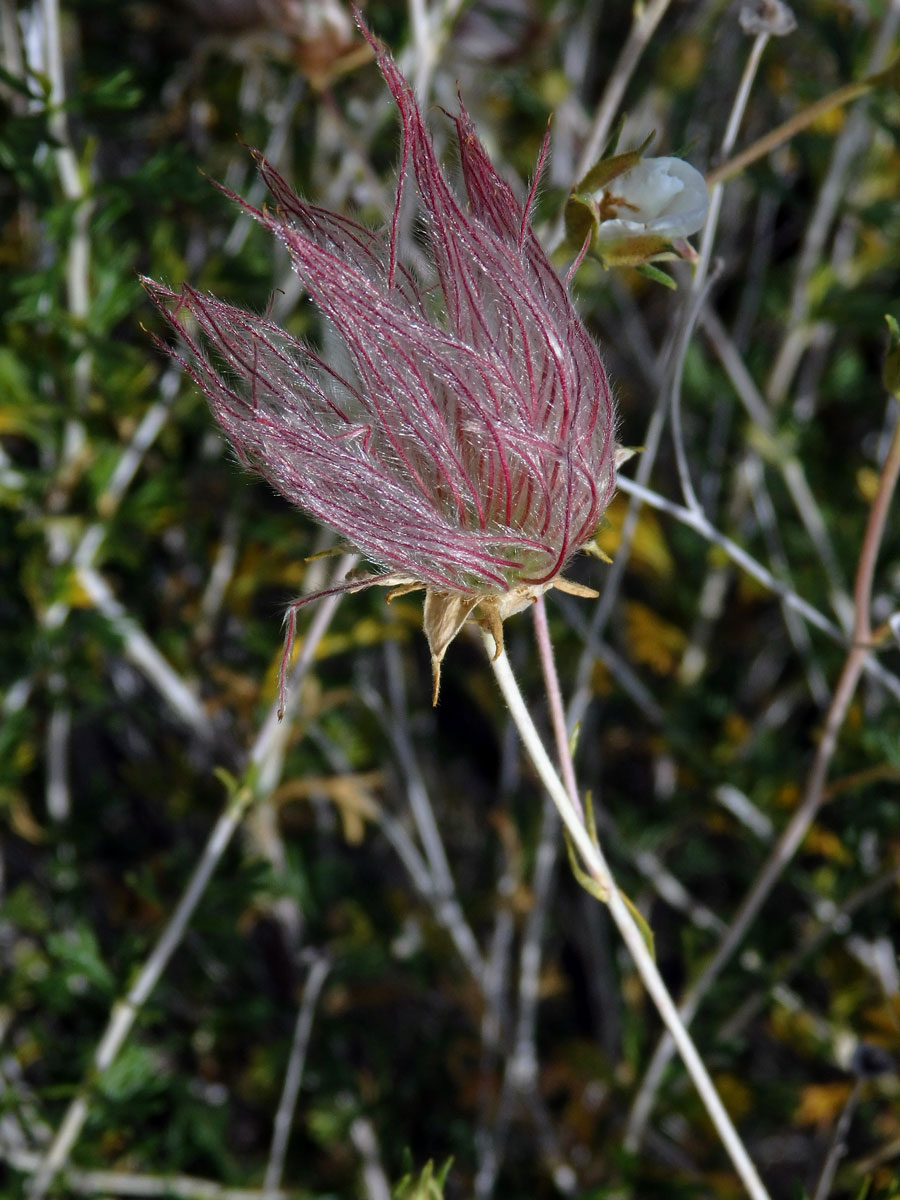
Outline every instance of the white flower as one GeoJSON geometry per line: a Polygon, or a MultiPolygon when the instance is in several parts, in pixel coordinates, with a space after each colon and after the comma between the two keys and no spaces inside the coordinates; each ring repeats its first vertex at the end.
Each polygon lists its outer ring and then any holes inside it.
{"type": "Polygon", "coordinates": [[[599,221],[596,231],[596,240],[598,244],[620,243],[629,239],[650,235],[670,241],[686,237],[698,231],[704,224],[708,207],[708,193],[703,175],[684,160],[674,157],[645,158],[609,181],[605,188],[595,193],[593,199],[597,206],[599,221]]]}

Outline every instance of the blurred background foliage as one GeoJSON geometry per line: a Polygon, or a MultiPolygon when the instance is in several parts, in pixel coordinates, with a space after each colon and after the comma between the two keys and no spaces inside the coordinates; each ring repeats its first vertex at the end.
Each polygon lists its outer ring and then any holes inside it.
{"type": "MultiPolygon", "coordinates": [[[[19,1196],[89,1065],[111,1008],[150,951],[226,801],[216,767],[240,776],[274,695],[285,603],[326,581],[330,561],[305,561],[331,540],[233,462],[198,393],[153,346],[148,332],[166,336],[137,276],[191,284],[258,313],[268,308],[296,335],[315,332],[284,255],[209,180],[261,204],[248,145],[260,147],[304,196],[379,225],[389,213],[399,144],[396,120],[377,72],[339,0],[68,0],[1,1],[0,172],[0,812],[3,820],[0,1009],[0,1171],[5,1195],[19,1196]]],[[[668,1068],[639,1149],[625,1148],[626,1119],[659,1034],[658,1022],[601,909],[557,862],[561,835],[517,746],[475,637],[452,646],[435,710],[417,600],[364,593],[342,602],[317,653],[274,786],[246,818],[121,1055],[90,1091],[90,1115],[59,1194],[204,1194],[202,1187],[261,1189],[300,1004],[317,969],[320,986],[282,1182],[296,1197],[382,1197],[406,1175],[405,1197],[736,1197],[740,1190],[680,1066],[668,1068]]],[[[851,108],[838,108],[726,186],[710,300],[684,360],[683,434],[698,493],[710,522],[845,633],[859,548],[896,408],[880,384],[886,325],[900,290],[900,98],[883,88],[851,108]],[[765,428],[742,406],[736,382],[761,396],[765,428]]],[[[550,610],[563,687],[586,695],[576,762],[621,883],[653,926],[661,971],[676,995],[698,975],[796,804],[845,653],[844,636],[819,629],[682,520],[645,505],[638,513],[599,646],[584,648],[593,605],[565,597],[550,610]]],[[[898,911],[900,907],[900,656],[888,646],[854,698],[832,765],[827,805],[695,1020],[696,1039],[774,1197],[812,1196],[837,1134],[848,1143],[828,1195],[879,1200],[900,1194],[898,911]]],[[[429,95],[429,121],[443,154],[458,87],[501,171],[527,179],[551,114],[551,159],[538,203],[539,230],[551,242],[596,110],[633,24],[628,0],[476,0],[425,7],[371,0],[365,18],[429,95]]],[[[624,147],[655,131],[654,149],[712,167],[751,42],[726,0],[672,0],[644,48],[624,95],[624,147]]],[[[898,5],[888,0],[806,0],[793,33],[768,42],[737,143],[739,147],[897,52],[898,5]]],[[[691,276],[679,265],[677,293],[587,260],[574,287],[616,387],[622,443],[645,444],[691,276]]],[[[872,623],[896,613],[900,588],[900,526],[894,510],[878,562],[872,623]]],[[[508,624],[509,654],[540,719],[542,686],[526,618],[508,624]]],[[[681,501],[669,432],[653,462],[651,487],[681,501]]],[[[630,500],[618,495],[599,540],[615,559],[630,500]]],[[[611,569],[585,557],[576,576],[602,589],[611,569]]]]}

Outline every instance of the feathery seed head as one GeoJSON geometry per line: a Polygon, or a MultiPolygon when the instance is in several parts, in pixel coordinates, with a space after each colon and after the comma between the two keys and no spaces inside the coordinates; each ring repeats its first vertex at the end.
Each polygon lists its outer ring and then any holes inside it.
{"type": "Polygon", "coordinates": [[[287,498],[344,537],[384,573],[345,582],[346,591],[377,583],[401,591],[426,589],[425,630],[431,647],[437,695],[441,661],[449,643],[469,616],[486,623],[502,650],[502,621],[552,585],[591,594],[559,577],[571,555],[591,539],[614,488],[615,452],[611,391],[597,350],[530,226],[537,177],[524,206],[494,170],[463,106],[455,120],[468,205],[464,212],[439,165],[412,91],[392,59],[360,23],[400,112],[403,130],[402,161],[393,221],[384,234],[305,202],[258,153],[258,168],[277,204],[276,211],[247,209],[285,244],[304,287],[347,349],[340,369],[272,323],[184,286],[179,293],[145,280],[151,296],[177,327],[191,354],[185,364],[239,455],[287,498]],[[398,255],[399,213],[406,173],[410,163],[421,203],[437,285],[427,291],[398,255]]]}

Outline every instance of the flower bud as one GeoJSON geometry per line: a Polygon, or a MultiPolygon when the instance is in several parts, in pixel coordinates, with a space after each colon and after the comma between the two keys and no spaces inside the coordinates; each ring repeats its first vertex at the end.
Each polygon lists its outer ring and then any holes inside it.
{"type": "Polygon", "coordinates": [[[701,228],[706,218],[708,195],[704,177],[697,169],[678,157],[641,158],[639,152],[630,152],[603,161],[592,170],[570,198],[566,213],[567,230],[571,247],[583,245],[590,234],[590,247],[606,266],[643,264],[673,251],[684,255],[678,243],[701,228]]]}

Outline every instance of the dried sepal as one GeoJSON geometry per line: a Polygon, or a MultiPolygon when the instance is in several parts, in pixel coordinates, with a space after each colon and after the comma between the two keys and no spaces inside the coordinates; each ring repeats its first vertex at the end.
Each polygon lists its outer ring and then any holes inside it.
{"type": "Polygon", "coordinates": [[[432,702],[436,706],[440,687],[441,665],[448,648],[473,610],[479,603],[479,598],[428,588],[425,594],[423,627],[430,649],[433,678],[432,702]]]}

